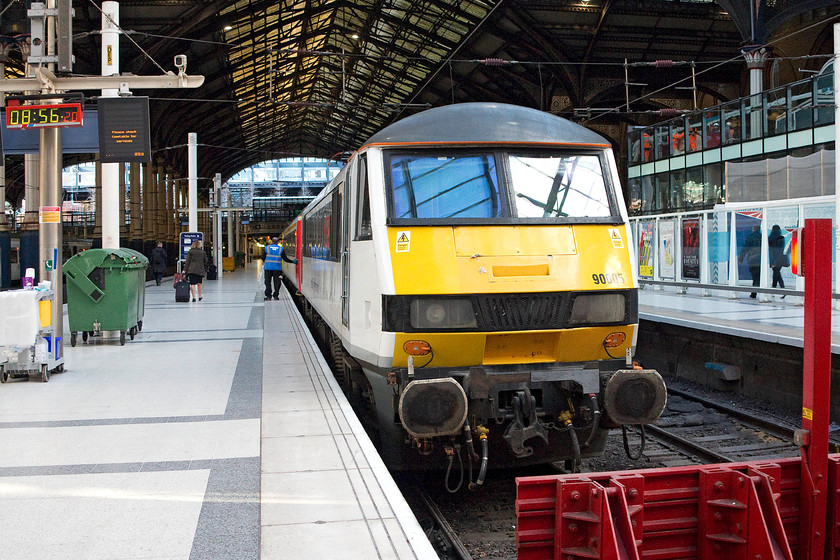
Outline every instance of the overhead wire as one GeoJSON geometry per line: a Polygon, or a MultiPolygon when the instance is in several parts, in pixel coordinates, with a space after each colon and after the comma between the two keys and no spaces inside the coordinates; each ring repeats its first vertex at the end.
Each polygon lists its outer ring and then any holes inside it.
{"type": "Polygon", "coordinates": [[[9,2],[7,6],[1,11],[0,12],[0,17],[13,5],[19,1],[21,0],[11,0],[13,1],[9,2]]]}
{"type": "Polygon", "coordinates": [[[123,34],[147,57],[156,67],[158,67],[163,74],[167,74],[167,71],[145,50],[119,26],[119,24],[109,15],[93,0],[88,1],[119,30],[123,34]]]}
{"type": "MultiPolygon", "coordinates": [[[[805,32],[815,27],[821,26],[840,18],[840,13],[805,27],[778,38],[773,41],[759,45],[752,45],[756,49],[767,47],[805,32]]],[[[646,99],[690,80],[692,76],[688,76],[670,84],[645,94],[639,96],[632,101],[636,102],[646,99]]],[[[731,58],[716,64],[708,68],[696,72],[695,76],[707,73],[724,65],[740,60],[743,54],[739,53],[731,58]]],[[[586,123],[609,114],[615,114],[620,112],[619,109],[626,104],[622,104],[610,110],[606,110],[582,121],[586,123]]]]}

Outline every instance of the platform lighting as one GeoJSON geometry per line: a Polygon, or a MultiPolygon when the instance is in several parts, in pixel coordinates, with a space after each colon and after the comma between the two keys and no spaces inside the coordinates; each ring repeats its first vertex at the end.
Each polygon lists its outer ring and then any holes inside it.
{"type": "Polygon", "coordinates": [[[233,29],[233,27],[229,25],[227,25],[223,27],[224,31],[229,31],[233,29]]]}
{"type": "Polygon", "coordinates": [[[352,36],[351,34],[351,38],[355,40],[355,39],[359,39],[359,35],[357,34],[353,34],[352,36]]]}

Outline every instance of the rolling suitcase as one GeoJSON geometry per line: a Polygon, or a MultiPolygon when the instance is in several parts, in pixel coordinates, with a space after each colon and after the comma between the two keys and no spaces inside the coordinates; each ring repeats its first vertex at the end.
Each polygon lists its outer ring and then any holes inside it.
{"type": "Polygon", "coordinates": [[[190,299],[190,284],[186,281],[182,280],[175,283],[175,302],[188,302],[190,299]]]}
{"type": "Polygon", "coordinates": [[[210,280],[217,280],[217,269],[216,265],[210,265],[207,269],[207,279],[210,280]]]}

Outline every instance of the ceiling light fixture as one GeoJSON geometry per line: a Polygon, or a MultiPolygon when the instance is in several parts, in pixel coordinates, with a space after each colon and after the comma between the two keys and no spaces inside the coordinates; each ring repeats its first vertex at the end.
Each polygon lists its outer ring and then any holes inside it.
{"type": "Polygon", "coordinates": [[[232,26],[228,25],[227,25],[223,27],[224,31],[229,31],[233,29],[232,26]]]}
{"type": "Polygon", "coordinates": [[[352,37],[350,38],[355,39],[359,39],[359,35],[358,34],[354,34],[350,36],[352,37]]]}

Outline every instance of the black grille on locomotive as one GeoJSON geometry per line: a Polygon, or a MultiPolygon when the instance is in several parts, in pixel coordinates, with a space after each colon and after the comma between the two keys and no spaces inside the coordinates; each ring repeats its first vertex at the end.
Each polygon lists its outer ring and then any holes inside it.
{"type": "Polygon", "coordinates": [[[569,294],[558,294],[523,294],[483,295],[474,297],[474,308],[477,308],[478,324],[485,327],[481,330],[496,331],[542,330],[558,328],[562,323],[564,313],[568,306],[569,294]]]}
{"type": "Polygon", "coordinates": [[[620,294],[624,296],[625,314],[620,321],[597,323],[578,323],[573,327],[632,324],[638,322],[638,297],[636,289],[578,292],[560,292],[493,294],[437,295],[383,295],[383,332],[503,332],[570,328],[569,319],[574,298],[586,294],[620,294]],[[459,328],[415,328],[410,324],[410,303],[417,299],[452,300],[470,300],[476,320],[476,326],[459,328]]]}

